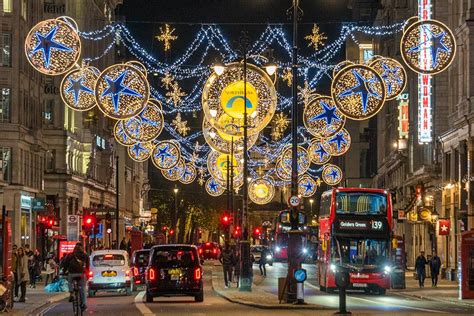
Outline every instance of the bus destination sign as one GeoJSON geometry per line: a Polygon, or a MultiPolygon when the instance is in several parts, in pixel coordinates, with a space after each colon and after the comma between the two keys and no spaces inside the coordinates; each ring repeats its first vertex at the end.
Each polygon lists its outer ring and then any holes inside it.
{"type": "Polygon", "coordinates": [[[368,231],[382,231],[384,228],[384,224],[382,220],[367,220],[347,219],[341,219],[337,222],[337,226],[336,226],[339,231],[361,230],[368,231]]]}

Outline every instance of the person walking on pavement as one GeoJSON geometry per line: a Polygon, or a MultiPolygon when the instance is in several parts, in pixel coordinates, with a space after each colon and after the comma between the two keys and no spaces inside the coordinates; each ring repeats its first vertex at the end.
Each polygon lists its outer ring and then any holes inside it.
{"type": "Polygon", "coordinates": [[[25,302],[26,298],[26,284],[28,281],[29,272],[28,267],[28,258],[23,247],[19,247],[17,252],[18,254],[17,263],[17,267],[16,271],[18,278],[18,283],[21,290],[21,294],[20,298],[18,302],[25,302]]]}
{"type": "Polygon", "coordinates": [[[432,283],[432,287],[437,287],[438,278],[440,271],[441,265],[441,261],[440,259],[437,255],[436,251],[433,251],[433,255],[429,262],[431,273],[432,283]]]}
{"type": "Polygon", "coordinates": [[[127,250],[127,244],[126,239],[124,236],[119,246],[120,250],[127,250]]]}
{"type": "Polygon", "coordinates": [[[262,276],[266,277],[266,272],[267,256],[269,253],[267,248],[266,247],[262,247],[261,255],[260,257],[259,264],[259,268],[262,276]]]}
{"type": "Polygon", "coordinates": [[[41,263],[42,259],[40,254],[38,250],[36,249],[35,249],[31,258],[29,262],[30,276],[30,287],[32,288],[36,288],[36,282],[41,273],[41,263]]]}
{"type": "Polygon", "coordinates": [[[425,256],[424,255],[424,251],[421,251],[420,255],[416,258],[415,264],[415,268],[418,278],[419,283],[419,287],[422,288],[424,287],[424,282],[426,275],[426,264],[428,263],[425,256]]]}
{"type": "Polygon", "coordinates": [[[70,293],[69,301],[72,302],[73,298],[72,294],[73,284],[73,278],[80,278],[79,285],[81,290],[80,293],[82,303],[81,308],[83,310],[87,309],[86,302],[86,272],[89,268],[89,259],[87,255],[84,251],[83,245],[81,243],[77,243],[72,253],[68,254],[64,259],[62,265],[63,271],[68,271],[68,281],[70,293]]]}
{"type": "Polygon", "coordinates": [[[229,283],[232,282],[232,267],[235,261],[233,253],[228,244],[226,244],[224,249],[221,253],[219,257],[219,260],[223,266],[224,275],[225,287],[225,288],[229,288],[229,283]]]}
{"type": "Polygon", "coordinates": [[[53,283],[56,277],[57,273],[58,265],[55,260],[54,254],[50,254],[46,261],[45,266],[46,273],[45,286],[48,285],[48,281],[50,281],[52,283],[53,283]]]}
{"type": "Polygon", "coordinates": [[[239,287],[240,271],[240,255],[238,250],[236,250],[234,258],[234,279],[236,283],[236,286],[239,287]]]}
{"type": "Polygon", "coordinates": [[[14,275],[14,297],[16,298],[18,297],[19,289],[18,275],[17,271],[18,265],[18,260],[17,245],[13,245],[12,250],[12,271],[14,275]]]}

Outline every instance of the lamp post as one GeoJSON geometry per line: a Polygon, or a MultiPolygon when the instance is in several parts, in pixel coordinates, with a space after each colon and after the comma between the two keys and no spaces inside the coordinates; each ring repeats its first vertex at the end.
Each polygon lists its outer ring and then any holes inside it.
{"type": "Polygon", "coordinates": [[[309,200],[310,204],[310,220],[314,219],[313,218],[313,207],[314,199],[311,199],[309,200]]]}
{"type": "Polygon", "coordinates": [[[175,207],[173,217],[173,222],[171,226],[172,226],[174,232],[173,235],[172,239],[173,243],[176,243],[176,239],[177,231],[176,233],[177,223],[178,205],[178,200],[177,195],[179,190],[176,186],[173,190],[175,195],[175,207]]]}

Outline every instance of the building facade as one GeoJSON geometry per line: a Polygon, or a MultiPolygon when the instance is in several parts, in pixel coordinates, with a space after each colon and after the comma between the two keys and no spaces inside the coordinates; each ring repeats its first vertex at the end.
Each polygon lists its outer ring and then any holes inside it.
{"type": "MultiPolygon", "coordinates": [[[[125,147],[116,144],[112,134],[114,122],[103,115],[97,108],[84,112],[71,111],[61,100],[59,91],[62,76],[53,77],[42,75],[30,66],[24,54],[12,54],[12,52],[23,52],[24,39],[31,27],[42,20],[66,15],[74,18],[80,30],[89,31],[99,29],[115,20],[114,11],[121,0],[20,0],[3,0],[0,4],[1,19],[0,26],[0,155],[4,186],[0,186],[0,202],[5,205],[12,220],[13,242],[17,244],[31,244],[35,247],[50,248],[54,243],[44,243],[43,233],[51,240],[54,235],[67,235],[68,216],[94,212],[99,219],[105,219],[107,212],[114,217],[116,206],[116,163],[118,158],[120,236],[124,236],[125,227],[138,226],[140,214],[144,212],[146,198],[147,164],[135,162],[129,158],[125,147]],[[57,219],[53,227],[44,231],[39,222],[38,214],[51,214],[57,219]]],[[[91,65],[101,70],[117,61],[117,56],[113,50],[101,58],[97,58],[103,54],[110,41],[83,40],[81,58],[92,58],[91,65]]],[[[111,240],[106,238],[105,225],[102,220],[101,235],[105,244],[111,240]]],[[[112,240],[115,240],[115,223],[112,223],[112,240]]]]}

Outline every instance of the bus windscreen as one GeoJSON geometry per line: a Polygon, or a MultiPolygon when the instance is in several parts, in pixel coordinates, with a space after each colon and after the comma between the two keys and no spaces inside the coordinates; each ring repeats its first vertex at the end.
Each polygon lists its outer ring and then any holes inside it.
{"type": "Polygon", "coordinates": [[[331,257],[336,261],[339,261],[341,257],[344,264],[345,263],[359,265],[380,265],[387,261],[389,245],[387,240],[359,239],[339,239],[336,241],[335,239],[332,249],[331,257]]]}
{"type": "Polygon", "coordinates": [[[337,192],[336,195],[336,214],[359,215],[386,215],[387,211],[387,196],[382,194],[375,193],[361,192],[337,192]]]}

